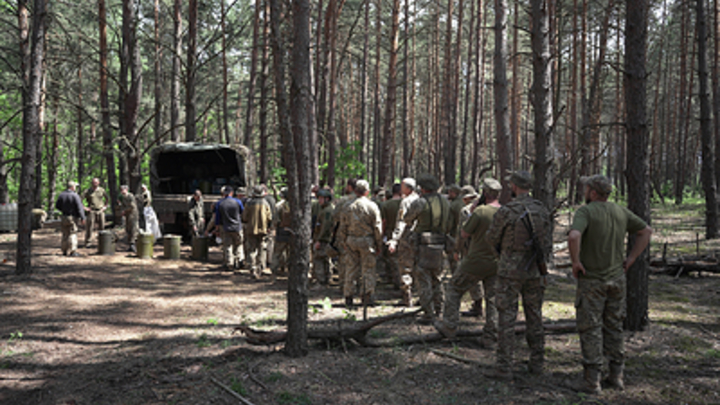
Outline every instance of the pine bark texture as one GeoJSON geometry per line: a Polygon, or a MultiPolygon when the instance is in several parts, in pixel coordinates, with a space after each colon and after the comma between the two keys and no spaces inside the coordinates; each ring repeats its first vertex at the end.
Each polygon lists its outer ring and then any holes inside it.
{"type": "MultiPolygon", "coordinates": [[[[625,74],[625,90],[627,141],[627,160],[628,208],[645,221],[650,224],[648,156],[648,128],[646,114],[646,83],[647,79],[646,56],[648,0],[626,0],[626,25],[625,48],[626,52],[624,68],[625,74]]],[[[627,273],[627,317],[625,323],[626,329],[633,331],[644,330],[648,324],[648,249],[639,257],[627,273]]]]}
{"type": "Polygon", "coordinates": [[[494,85],[496,140],[496,153],[498,165],[498,175],[504,185],[500,198],[501,204],[510,201],[510,187],[505,179],[508,173],[512,170],[511,161],[510,130],[508,99],[508,82],[506,74],[507,68],[507,0],[495,0],[495,44],[494,67],[494,85]]]}

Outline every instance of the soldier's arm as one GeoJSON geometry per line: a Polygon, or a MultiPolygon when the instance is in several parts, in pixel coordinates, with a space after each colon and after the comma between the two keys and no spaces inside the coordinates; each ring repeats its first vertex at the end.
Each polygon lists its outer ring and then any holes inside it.
{"type": "Polygon", "coordinates": [[[633,265],[636,260],[642,253],[645,249],[649,243],[651,236],[652,232],[652,228],[650,226],[646,226],[645,228],[637,232],[634,245],[630,253],[626,259],[623,263],[623,268],[625,272],[633,265]]]}

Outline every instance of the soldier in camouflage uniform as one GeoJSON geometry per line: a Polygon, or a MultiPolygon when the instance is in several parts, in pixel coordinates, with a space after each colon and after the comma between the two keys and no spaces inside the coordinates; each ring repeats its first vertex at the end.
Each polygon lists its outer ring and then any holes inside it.
{"type": "Polygon", "coordinates": [[[127,185],[121,185],[121,194],[119,197],[119,205],[126,222],[125,224],[128,243],[129,245],[128,251],[136,252],[136,248],[135,244],[137,239],[138,231],[138,219],[139,215],[135,196],[129,192],[129,189],[127,185]]]}
{"type": "Polygon", "coordinates": [[[322,189],[318,191],[318,202],[320,206],[320,210],[317,217],[317,222],[316,229],[314,233],[314,240],[313,271],[315,280],[322,285],[328,285],[331,275],[331,256],[334,255],[333,249],[330,245],[332,237],[332,228],[333,224],[332,217],[334,207],[332,203],[332,193],[327,189],[322,189]]]}
{"type": "Polygon", "coordinates": [[[350,308],[353,304],[353,296],[356,289],[356,283],[360,280],[359,286],[361,291],[363,305],[372,305],[372,299],[377,281],[376,266],[376,257],[379,253],[382,245],[382,222],[380,212],[376,204],[369,199],[369,183],[364,180],[357,180],[355,191],[358,198],[349,205],[344,219],[341,223],[341,233],[347,237],[345,243],[350,260],[351,266],[346,270],[343,290],[346,306],[350,308]]]}
{"type": "Polygon", "coordinates": [[[444,251],[454,248],[448,244],[448,235],[450,231],[450,209],[448,201],[436,192],[441,187],[436,177],[430,174],[423,174],[418,177],[418,184],[422,191],[422,196],[412,203],[402,218],[406,225],[415,225],[412,238],[415,244],[415,250],[417,258],[415,273],[419,290],[420,305],[425,313],[419,322],[430,324],[440,312],[443,300],[440,279],[442,273],[444,260],[444,251]]]}
{"type": "MultiPolygon", "coordinates": [[[[463,237],[462,229],[476,207],[475,201],[479,197],[473,186],[467,185],[462,188],[462,198],[464,205],[460,212],[458,226],[456,250],[453,256],[457,262],[467,255],[470,243],[469,237],[463,237]]],[[[480,290],[479,284],[477,284],[469,290],[472,300],[472,306],[470,310],[462,313],[463,316],[469,316],[478,317],[482,316],[482,302],[483,296],[480,290]]]]}
{"type": "MultiPolygon", "coordinates": [[[[450,213],[449,222],[450,231],[449,236],[458,242],[459,238],[460,213],[465,204],[464,204],[462,196],[463,196],[463,190],[458,184],[453,184],[448,187],[448,199],[450,203],[450,213]]],[[[448,261],[450,269],[450,274],[454,274],[458,264],[459,260],[454,253],[458,251],[459,247],[459,243],[455,243],[455,249],[453,252],[449,252],[448,261]]]]}
{"type": "MultiPolygon", "coordinates": [[[[400,183],[395,183],[391,189],[391,197],[387,198],[380,208],[382,217],[383,227],[383,240],[386,242],[390,241],[397,222],[397,217],[402,199],[400,183]]],[[[389,247],[386,243],[383,247],[382,257],[389,280],[392,282],[396,289],[400,289],[401,283],[396,261],[389,251],[389,247]]]]}
{"type": "Polygon", "coordinates": [[[287,270],[289,254],[290,242],[292,234],[291,229],[291,212],[289,202],[287,198],[288,188],[284,186],[280,191],[281,199],[276,206],[275,227],[276,230],[274,247],[272,255],[271,264],[272,279],[275,280],[280,273],[287,270]]]}
{"type": "Polygon", "coordinates": [[[509,182],[515,198],[496,213],[492,224],[486,235],[488,242],[497,249],[500,256],[498,264],[497,304],[499,315],[499,326],[496,368],[487,376],[504,379],[513,379],[512,369],[515,334],[514,329],[518,308],[518,296],[522,295],[523,308],[527,325],[525,336],[531,352],[528,367],[531,374],[542,374],[544,362],[544,331],[542,321],[542,305],[546,280],[542,275],[536,258],[548,256],[552,248],[551,221],[548,209],[539,201],[529,196],[532,180],[531,175],[525,171],[517,171],[510,176],[509,182]],[[534,249],[529,231],[522,221],[526,216],[529,220],[533,231],[539,241],[542,252],[538,252],[534,249]]]}
{"type": "Polygon", "coordinates": [[[396,222],[392,229],[392,235],[388,243],[388,250],[395,263],[400,281],[400,287],[403,293],[401,303],[408,308],[412,305],[412,296],[413,274],[415,269],[416,249],[411,239],[415,226],[414,222],[408,224],[402,220],[412,203],[420,197],[416,192],[416,181],[412,178],[404,178],[401,183],[401,193],[403,197],[400,203],[396,218],[396,222]]]}
{"type": "Polygon", "coordinates": [[[271,207],[266,198],[264,192],[262,185],[255,185],[250,196],[245,205],[242,213],[242,217],[244,237],[247,242],[247,256],[253,278],[259,280],[266,265],[265,254],[267,247],[267,236],[271,225],[272,217],[271,207]]]}
{"type": "Polygon", "coordinates": [[[625,274],[649,243],[652,230],[643,220],[626,208],[607,201],[612,189],[611,181],[606,176],[596,175],[583,179],[587,204],[576,211],[568,238],[568,243],[572,264],[573,275],[577,280],[576,313],[584,367],[583,379],[572,386],[577,390],[597,394],[601,392],[600,371],[606,356],[609,361],[609,375],[605,382],[609,388],[624,389],[623,373],[624,359],[623,323],[626,309],[626,281],[625,274]],[[627,233],[637,235],[630,254],[625,259],[625,237],[627,233]]]}
{"type": "Polygon", "coordinates": [[[84,208],[80,198],[76,192],[77,183],[73,181],[68,181],[66,190],[60,193],[56,202],[55,208],[62,212],[61,223],[61,247],[63,255],[75,257],[80,256],[77,252],[77,226],[76,222],[79,220],[80,224],[84,224],[85,220],[84,208]]]}
{"type": "Polygon", "coordinates": [[[341,230],[343,221],[345,220],[345,214],[349,205],[357,198],[355,193],[356,179],[349,179],[346,184],[345,190],[345,194],[337,203],[333,211],[333,220],[334,226],[333,237],[331,243],[338,253],[337,269],[340,287],[344,286],[345,271],[351,265],[350,258],[347,253],[347,247],[345,243],[346,236],[341,230]]]}
{"type": "Polygon", "coordinates": [[[484,286],[486,303],[486,320],[482,336],[479,342],[484,348],[494,348],[497,340],[497,313],[495,301],[495,291],[497,276],[497,260],[493,246],[487,242],[485,235],[493,220],[494,215],[500,207],[498,197],[502,188],[499,182],[493,179],[485,179],[484,190],[487,204],[477,207],[460,232],[464,238],[471,238],[469,252],[463,259],[446,287],[446,300],[442,321],[437,321],[433,324],[437,330],[446,337],[451,338],[455,337],[459,320],[460,301],[464,293],[478,286],[478,282],[482,281],[484,286]]]}
{"type": "Polygon", "coordinates": [[[92,178],[92,187],[87,190],[84,194],[84,197],[87,203],[85,206],[85,210],[87,214],[85,241],[86,248],[90,244],[96,223],[98,230],[102,231],[105,227],[105,212],[108,206],[109,197],[105,189],[99,186],[100,182],[99,178],[92,178]]]}
{"type": "Polygon", "coordinates": [[[191,231],[191,237],[200,235],[205,227],[204,212],[204,204],[202,196],[202,192],[198,189],[196,189],[193,195],[188,202],[188,215],[191,231]]]}

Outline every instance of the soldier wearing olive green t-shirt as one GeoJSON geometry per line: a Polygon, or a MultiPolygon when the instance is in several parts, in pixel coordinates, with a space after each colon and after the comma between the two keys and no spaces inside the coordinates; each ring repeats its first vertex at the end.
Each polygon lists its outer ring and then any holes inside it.
{"type": "Polygon", "coordinates": [[[105,211],[108,206],[109,197],[105,189],[99,186],[100,182],[99,178],[92,178],[92,187],[85,191],[84,195],[83,195],[86,201],[85,209],[87,217],[85,241],[85,245],[88,246],[92,239],[92,235],[96,223],[98,230],[102,231],[105,227],[105,211]]]}
{"type": "Polygon", "coordinates": [[[606,356],[609,361],[609,373],[606,383],[610,388],[623,389],[624,346],[622,333],[625,314],[626,282],[625,273],[645,249],[649,242],[652,230],[643,220],[626,208],[607,201],[609,195],[612,191],[612,185],[607,177],[596,175],[583,179],[587,204],[576,212],[568,237],[573,274],[578,280],[576,303],[577,327],[580,337],[584,371],[582,379],[572,386],[577,390],[596,394],[600,393],[600,369],[606,356]],[[629,233],[637,236],[630,254],[625,258],[625,236],[629,233]]]}
{"type": "Polygon", "coordinates": [[[497,312],[495,301],[497,274],[497,259],[492,246],[487,242],[485,235],[493,220],[494,215],[501,206],[497,200],[502,187],[496,179],[485,179],[483,187],[486,204],[476,208],[461,230],[462,237],[470,238],[470,243],[467,255],[463,258],[449,283],[446,287],[446,299],[443,315],[443,320],[434,322],[435,328],[446,337],[451,338],[455,336],[459,320],[460,301],[464,293],[477,286],[479,280],[483,282],[486,304],[486,321],[480,343],[485,348],[494,348],[497,340],[497,312]]]}

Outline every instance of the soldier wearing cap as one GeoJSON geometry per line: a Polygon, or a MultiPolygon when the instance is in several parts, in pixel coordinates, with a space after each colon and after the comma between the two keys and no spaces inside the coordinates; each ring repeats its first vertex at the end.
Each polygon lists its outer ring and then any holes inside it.
{"type": "Polygon", "coordinates": [[[518,309],[518,296],[522,296],[523,308],[527,326],[525,335],[530,351],[528,367],[531,374],[542,374],[544,365],[544,331],[542,321],[542,307],[545,285],[544,275],[540,273],[544,267],[544,257],[548,256],[552,248],[551,221],[549,211],[540,201],[530,197],[529,192],[532,185],[532,176],[526,171],[516,171],[508,178],[514,199],[498,210],[486,235],[487,241],[499,253],[497,295],[496,303],[499,315],[499,324],[496,368],[487,376],[504,379],[512,379],[513,375],[512,369],[515,338],[514,328],[518,309]],[[530,234],[535,235],[539,245],[537,249],[530,234]]]}
{"type": "Polygon", "coordinates": [[[84,193],[84,197],[87,203],[84,209],[87,213],[87,222],[85,238],[85,245],[86,247],[91,243],[93,231],[96,223],[98,230],[102,231],[105,227],[105,210],[107,209],[109,198],[105,189],[99,186],[100,182],[99,178],[93,178],[91,184],[93,185],[84,193]]]}
{"type": "Polygon", "coordinates": [[[600,393],[600,371],[606,356],[609,361],[609,374],[605,384],[611,388],[624,389],[623,372],[625,351],[623,342],[623,326],[626,304],[626,273],[648,245],[652,232],[647,223],[629,210],[607,200],[613,188],[610,180],[606,176],[596,175],[583,179],[586,202],[575,214],[568,237],[568,243],[573,275],[577,280],[576,315],[582,353],[584,371],[582,379],[572,387],[578,390],[596,394],[600,393]],[[628,233],[636,236],[631,252],[625,258],[625,237],[628,233]]]}
{"type": "Polygon", "coordinates": [[[400,303],[409,308],[412,304],[412,296],[413,274],[415,266],[416,254],[416,250],[412,240],[412,236],[415,226],[415,222],[407,223],[402,219],[408,211],[413,202],[417,200],[419,196],[416,191],[416,180],[413,178],[404,178],[401,183],[401,190],[402,197],[396,217],[395,224],[391,225],[392,235],[387,243],[388,247],[388,252],[391,254],[397,268],[400,285],[403,295],[400,303]]]}
{"type": "Polygon", "coordinates": [[[122,215],[125,216],[125,227],[128,244],[129,244],[128,251],[135,252],[136,250],[135,244],[138,236],[138,226],[139,214],[135,196],[129,192],[129,187],[126,185],[122,185],[118,203],[122,212],[122,215]]]}
{"type": "Polygon", "coordinates": [[[264,189],[262,185],[255,185],[242,213],[243,230],[246,243],[247,250],[246,252],[253,278],[259,279],[266,264],[264,258],[266,246],[266,240],[272,219],[272,213],[270,205],[265,197],[264,189]]]}
{"type": "MultiPolygon", "coordinates": [[[[477,201],[479,196],[472,185],[467,185],[463,187],[461,192],[464,205],[460,212],[460,218],[458,226],[456,250],[453,256],[456,261],[459,261],[467,255],[470,243],[469,236],[463,236],[462,229],[478,205],[477,201]]],[[[462,313],[463,316],[467,316],[478,317],[482,316],[482,310],[483,306],[482,302],[483,296],[478,283],[469,289],[472,301],[472,305],[470,309],[462,313]]]]}
{"type": "Polygon", "coordinates": [[[448,243],[448,235],[451,231],[450,224],[450,209],[448,201],[437,192],[440,186],[439,182],[436,177],[430,174],[422,174],[416,179],[423,194],[413,202],[403,216],[402,221],[408,226],[414,226],[412,238],[416,247],[417,259],[415,273],[419,290],[420,304],[424,313],[420,323],[431,323],[440,312],[443,300],[440,279],[443,268],[444,252],[453,248],[448,243]]]}
{"type": "Polygon", "coordinates": [[[346,306],[350,308],[353,304],[353,296],[356,290],[356,284],[362,295],[362,305],[372,305],[377,278],[376,272],[376,256],[379,254],[382,242],[382,222],[380,212],[376,204],[369,199],[369,183],[364,180],[358,180],[355,187],[356,199],[347,207],[346,217],[341,223],[341,233],[346,236],[345,243],[347,247],[347,252],[350,258],[349,262],[350,266],[346,269],[343,292],[346,306]]]}
{"type": "Polygon", "coordinates": [[[80,256],[77,252],[77,219],[79,219],[81,226],[85,221],[85,211],[81,200],[79,196],[76,192],[77,183],[73,181],[68,181],[66,190],[60,193],[56,202],[55,208],[62,212],[61,223],[61,248],[64,256],[80,256]]]}
{"type": "Polygon", "coordinates": [[[463,259],[446,287],[446,300],[442,321],[437,321],[433,324],[440,333],[447,337],[454,337],[458,328],[460,301],[464,293],[477,287],[478,283],[482,280],[485,292],[486,308],[486,320],[482,336],[479,341],[484,348],[491,348],[495,346],[497,338],[497,313],[495,303],[495,291],[497,268],[497,261],[493,248],[485,239],[485,235],[500,205],[498,199],[501,189],[500,183],[494,180],[484,182],[483,189],[487,204],[481,205],[476,208],[461,230],[462,237],[471,239],[468,253],[463,259]]]}
{"type": "Polygon", "coordinates": [[[276,214],[274,220],[276,230],[274,247],[271,260],[271,269],[273,280],[283,271],[287,269],[287,262],[289,255],[289,243],[292,235],[291,228],[291,212],[287,194],[288,192],[288,187],[282,187],[280,191],[280,196],[281,200],[276,204],[276,214]]]}
{"type": "Polygon", "coordinates": [[[332,216],[334,208],[332,202],[332,193],[327,189],[322,189],[317,192],[318,203],[320,209],[317,216],[317,221],[313,238],[314,244],[313,267],[314,279],[323,286],[329,283],[331,275],[331,258],[335,253],[330,244],[332,237],[332,230],[333,225],[332,216]]]}
{"type": "Polygon", "coordinates": [[[191,236],[199,236],[205,226],[204,211],[204,203],[201,190],[196,189],[193,195],[188,199],[188,217],[191,230],[191,236]]]}

